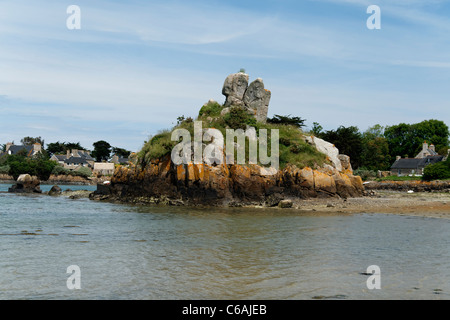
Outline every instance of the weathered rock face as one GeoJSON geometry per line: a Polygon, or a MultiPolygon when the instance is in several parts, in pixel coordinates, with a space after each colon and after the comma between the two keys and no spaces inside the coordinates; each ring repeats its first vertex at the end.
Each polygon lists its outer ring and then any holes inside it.
{"type": "Polygon", "coordinates": [[[244,106],[244,101],[243,103],[244,95],[248,87],[249,75],[242,73],[236,73],[228,76],[225,81],[222,90],[222,94],[226,96],[225,107],[234,106],[244,106]]]}
{"type": "Polygon", "coordinates": [[[313,136],[309,136],[305,138],[307,142],[316,147],[316,149],[326,155],[328,159],[332,162],[333,166],[339,171],[342,171],[342,165],[341,161],[339,157],[339,150],[332,144],[331,143],[319,138],[313,136]]]}
{"type": "Polygon", "coordinates": [[[364,189],[361,178],[349,174],[341,173],[335,169],[321,170],[315,170],[309,167],[301,169],[294,166],[289,166],[283,170],[279,170],[275,175],[264,175],[259,165],[220,165],[192,164],[174,165],[169,156],[162,159],[152,161],[145,169],[118,167],[111,180],[109,199],[116,199],[121,201],[130,202],[200,205],[243,205],[247,204],[273,206],[278,205],[281,201],[291,198],[304,199],[312,197],[337,197],[362,196],[364,189]]]}
{"type": "Polygon", "coordinates": [[[33,177],[28,174],[23,174],[18,177],[18,178],[16,182],[13,186],[8,189],[8,192],[23,193],[42,193],[41,189],[40,188],[40,181],[37,177],[33,177]]]}
{"type": "Polygon", "coordinates": [[[236,73],[228,76],[225,81],[222,91],[226,98],[224,106],[223,115],[229,112],[229,107],[234,106],[240,106],[245,108],[250,114],[254,115],[257,121],[265,123],[267,119],[268,109],[271,96],[271,92],[264,88],[263,80],[259,78],[254,81],[248,86],[249,77],[247,74],[241,73],[236,73]]]}
{"type": "Polygon", "coordinates": [[[249,111],[255,115],[257,121],[262,122],[266,122],[268,110],[268,106],[270,101],[271,96],[271,92],[265,89],[263,81],[260,77],[250,84],[246,91],[244,95],[244,102],[249,111]]]}
{"type": "Polygon", "coordinates": [[[49,190],[48,195],[54,196],[59,195],[61,195],[62,191],[62,190],[59,186],[55,185],[49,190]]]}

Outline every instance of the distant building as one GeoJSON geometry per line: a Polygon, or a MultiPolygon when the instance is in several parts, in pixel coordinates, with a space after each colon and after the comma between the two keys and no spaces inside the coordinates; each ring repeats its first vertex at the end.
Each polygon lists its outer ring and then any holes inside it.
{"type": "Polygon", "coordinates": [[[423,171],[426,166],[439,162],[443,161],[444,156],[429,156],[425,158],[401,158],[397,160],[393,164],[390,169],[392,175],[402,176],[409,175],[423,175],[423,171]]]}
{"type": "Polygon", "coordinates": [[[93,157],[91,156],[89,151],[83,150],[72,149],[71,151],[67,150],[66,154],[53,155],[50,159],[56,161],[66,169],[75,170],[81,167],[87,167],[93,170],[95,161],[93,157]]]}
{"type": "Polygon", "coordinates": [[[433,144],[429,145],[426,141],[423,144],[422,150],[417,154],[415,158],[402,158],[399,156],[397,156],[396,160],[393,164],[390,169],[390,174],[398,176],[412,175],[416,175],[420,176],[423,175],[424,168],[429,165],[443,161],[445,161],[447,157],[442,156],[438,155],[433,144]]]}
{"type": "Polygon", "coordinates": [[[25,152],[27,157],[32,157],[42,152],[42,147],[40,143],[36,143],[31,145],[15,145],[12,143],[7,143],[6,145],[6,149],[4,153],[10,155],[16,155],[23,151],[25,152]]]}
{"type": "Polygon", "coordinates": [[[120,156],[119,156],[115,154],[111,159],[111,162],[115,164],[128,164],[129,160],[130,159],[120,156]]]}
{"type": "Polygon", "coordinates": [[[423,143],[423,147],[421,151],[421,152],[418,153],[415,158],[421,159],[424,158],[431,156],[438,156],[438,154],[435,150],[435,146],[433,144],[429,145],[426,141],[423,143]]]}
{"type": "Polygon", "coordinates": [[[113,163],[99,162],[95,162],[94,164],[94,168],[93,173],[95,173],[103,175],[113,175],[114,173],[115,168],[115,164],[113,163]]]}

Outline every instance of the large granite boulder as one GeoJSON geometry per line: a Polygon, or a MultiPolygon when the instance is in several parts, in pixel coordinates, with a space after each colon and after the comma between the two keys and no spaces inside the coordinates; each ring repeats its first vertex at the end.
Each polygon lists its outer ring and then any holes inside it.
{"type": "Polygon", "coordinates": [[[328,159],[333,165],[333,167],[339,171],[342,171],[342,165],[341,160],[339,157],[339,151],[335,146],[335,145],[322,139],[312,136],[307,136],[306,141],[312,145],[319,151],[326,155],[328,159]]]}
{"type": "Polygon", "coordinates": [[[244,95],[244,102],[249,111],[254,114],[257,121],[265,123],[267,118],[268,108],[271,96],[271,92],[265,89],[263,81],[260,77],[250,84],[246,91],[244,95]]]}
{"type": "Polygon", "coordinates": [[[18,177],[18,178],[16,182],[13,186],[8,189],[8,192],[21,193],[42,193],[42,190],[40,188],[40,181],[37,177],[31,176],[28,174],[23,174],[18,177]]]}
{"type": "Polygon", "coordinates": [[[243,107],[260,122],[265,123],[267,119],[268,109],[271,96],[271,92],[264,88],[264,84],[262,79],[258,78],[249,85],[248,86],[249,76],[244,73],[236,73],[228,76],[225,81],[223,86],[222,93],[225,95],[226,99],[222,113],[222,116],[229,112],[231,106],[238,106],[243,107]]]}
{"type": "Polygon", "coordinates": [[[239,72],[241,73],[230,74],[226,79],[223,86],[222,93],[226,98],[225,107],[234,106],[245,106],[243,101],[245,92],[246,92],[248,85],[249,78],[248,74],[243,73],[239,72]]]}

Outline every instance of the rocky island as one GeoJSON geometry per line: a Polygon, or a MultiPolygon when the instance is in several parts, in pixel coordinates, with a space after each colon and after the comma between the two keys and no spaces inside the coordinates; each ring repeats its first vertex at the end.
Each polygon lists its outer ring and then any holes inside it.
{"type": "MultiPolygon", "coordinates": [[[[242,72],[227,76],[222,91],[226,99],[223,105],[213,100],[208,101],[200,110],[196,122],[201,121],[204,128],[214,128],[226,134],[228,129],[244,130],[249,141],[260,141],[257,130],[279,130],[279,167],[275,171],[260,163],[234,164],[226,160],[220,163],[186,161],[188,162],[175,164],[170,154],[177,141],[172,141],[171,134],[175,129],[183,129],[193,133],[195,120],[191,118],[183,119],[171,130],[164,131],[152,137],[141,150],[137,162],[129,167],[121,166],[116,169],[109,185],[99,185],[98,190],[91,194],[90,198],[123,202],[178,205],[237,206],[255,205],[270,207],[278,206],[289,207],[298,199],[326,198],[343,199],[362,196],[365,191],[360,177],[353,175],[349,157],[340,153],[334,145],[316,137],[304,134],[300,128],[287,124],[278,124],[268,123],[267,118],[271,92],[265,88],[263,80],[259,78],[249,84],[249,76],[242,72]]],[[[238,143],[232,142],[236,150],[243,147],[238,143]]],[[[194,148],[194,142],[187,147],[194,148]]],[[[202,148],[206,148],[207,144],[203,143],[202,148]]]]}

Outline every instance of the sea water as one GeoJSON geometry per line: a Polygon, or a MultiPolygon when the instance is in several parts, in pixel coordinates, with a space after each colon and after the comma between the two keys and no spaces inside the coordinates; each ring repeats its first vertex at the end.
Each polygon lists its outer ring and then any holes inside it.
{"type": "MultiPolygon", "coordinates": [[[[10,194],[5,192],[10,185],[0,185],[0,299],[274,299],[279,300],[302,299],[450,299],[450,220],[374,213],[321,216],[306,215],[297,210],[224,208],[198,209],[179,207],[149,207],[114,204],[59,196],[10,194]],[[380,289],[370,289],[367,268],[374,265],[379,267],[380,289]],[[78,267],[77,279],[80,289],[74,289],[69,285],[73,278],[71,266],[78,267]]],[[[84,186],[61,186],[75,190],[93,188],[84,186]]],[[[51,186],[40,186],[46,192],[51,186]]]]}

